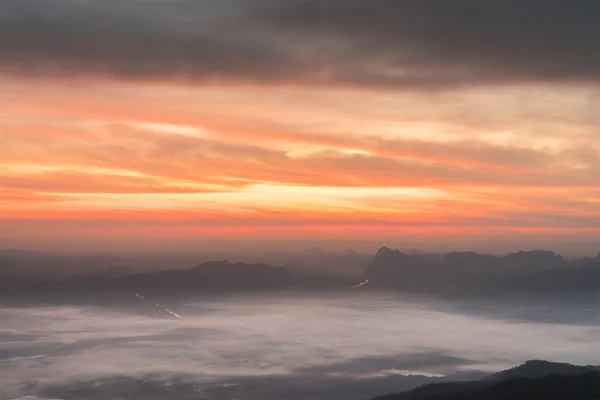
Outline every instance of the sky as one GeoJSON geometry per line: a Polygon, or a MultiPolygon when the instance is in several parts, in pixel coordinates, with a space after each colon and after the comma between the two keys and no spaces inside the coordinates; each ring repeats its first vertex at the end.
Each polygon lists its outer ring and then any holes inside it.
{"type": "Polygon", "coordinates": [[[532,247],[565,241],[600,246],[600,57],[599,2],[595,0],[331,1],[303,0],[63,0],[29,1],[4,0],[0,4],[0,247],[42,248],[159,246],[184,240],[193,246],[203,241],[362,240],[387,242],[408,239],[431,243],[451,237],[466,244],[482,239],[532,247]]]}

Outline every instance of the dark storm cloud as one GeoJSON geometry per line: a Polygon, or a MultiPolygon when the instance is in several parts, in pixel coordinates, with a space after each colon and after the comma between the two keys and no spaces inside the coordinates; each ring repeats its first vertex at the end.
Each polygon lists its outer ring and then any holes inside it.
{"type": "Polygon", "coordinates": [[[278,83],[323,83],[345,85],[432,88],[466,84],[518,82],[598,81],[600,62],[598,21],[600,13],[600,2],[594,0],[540,1],[428,1],[347,0],[343,1],[149,1],[121,2],[109,1],[4,1],[0,7],[0,70],[7,74],[76,76],[99,75],[127,79],[141,79],[278,83]]]}

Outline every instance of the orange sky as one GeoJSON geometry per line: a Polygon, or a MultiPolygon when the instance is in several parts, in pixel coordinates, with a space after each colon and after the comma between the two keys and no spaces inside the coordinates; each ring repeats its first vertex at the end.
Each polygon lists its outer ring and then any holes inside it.
{"type": "Polygon", "coordinates": [[[0,133],[3,158],[0,164],[0,218],[12,221],[10,236],[20,237],[52,235],[73,236],[93,230],[96,236],[140,235],[159,230],[167,237],[177,231],[203,236],[243,229],[249,237],[308,237],[324,229],[332,236],[346,236],[351,229],[357,238],[387,237],[394,231],[422,233],[443,231],[457,234],[496,231],[564,231],[597,237],[600,232],[600,196],[597,130],[586,107],[593,93],[583,88],[505,87],[491,95],[486,87],[442,94],[396,93],[346,89],[338,90],[291,87],[192,86],[84,81],[31,81],[4,78],[0,95],[0,133]],[[53,221],[53,232],[39,232],[36,222],[53,221]]]}
{"type": "Polygon", "coordinates": [[[289,75],[282,81],[269,82],[263,79],[177,80],[168,76],[129,80],[100,73],[22,75],[0,65],[0,247],[30,247],[59,238],[64,242],[156,238],[328,239],[388,240],[396,235],[434,237],[439,234],[469,237],[484,235],[510,240],[516,234],[563,235],[584,241],[600,241],[600,130],[598,85],[572,81],[537,81],[481,82],[429,89],[385,87],[361,83],[319,84],[289,75]]]}

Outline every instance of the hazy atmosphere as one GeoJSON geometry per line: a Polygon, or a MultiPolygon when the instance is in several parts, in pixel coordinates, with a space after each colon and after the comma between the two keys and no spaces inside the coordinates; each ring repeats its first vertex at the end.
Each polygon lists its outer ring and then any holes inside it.
{"type": "Polygon", "coordinates": [[[600,391],[600,0],[0,0],[0,399],[5,400],[530,400],[599,399],[600,391]]]}
{"type": "MultiPolygon", "coordinates": [[[[527,320],[525,310],[487,305],[486,316],[467,313],[458,308],[407,296],[353,292],[349,293],[301,295],[293,293],[264,296],[233,296],[229,298],[203,299],[177,306],[176,310],[181,317],[166,320],[135,316],[89,307],[53,307],[15,311],[9,308],[0,311],[4,322],[3,339],[7,344],[0,351],[4,359],[0,367],[3,390],[9,390],[23,383],[24,376],[38,385],[93,381],[110,376],[133,376],[137,380],[152,373],[158,382],[177,376],[192,383],[207,396],[189,398],[246,399],[362,399],[428,382],[430,378],[446,376],[471,377],[504,369],[529,360],[542,358],[585,365],[600,361],[598,313],[581,316],[578,309],[567,310],[582,320],[557,319],[549,331],[547,323],[527,320]]],[[[551,308],[538,306],[535,312],[544,315],[555,313],[551,308]]]]}

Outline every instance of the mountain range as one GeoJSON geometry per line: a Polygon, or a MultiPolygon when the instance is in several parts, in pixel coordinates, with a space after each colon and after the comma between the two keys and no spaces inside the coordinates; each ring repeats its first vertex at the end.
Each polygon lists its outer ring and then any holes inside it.
{"type": "MultiPolygon", "coordinates": [[[[487,376],[479,380],[429,383],[407,391],[380,396],[371,400],[596,400],[600,398],[600,371],[597,366],[578,366],[567,364],[533,360],[511,369],[487,376]]],[[[287,386],[285,379],[274,377],[264,377],[258,381],[238,379],[239,384],[227,385],[207,385],[190,377],[149,375],[134,377],[121,376],[107,377],[94,380],[51,385],[42,389],[41,394],[48,398],[59,398],[69,400],[104,400],[125,399],[164,400],[205,400],[242,398],[253,399],[267,398],[274,399],[269,389],[284,387],[291,391],[293,399],[346,398],[334,395],[322,397],[323,392],[310,392],[314,381],[305,388],[287,386]],[[267,395],[259,398],[258,393],[267,395]]],[[[406,375],[407,385],[414,387],[411,383],[422,382],[424,377],[406,375]]],[[[359,381],[343,381],[344,385],[365,385],[359,381]]]]}
{"type": "Polygon", "coordinates": [[[145,273],[133,275],[116,280],[106,281],[107,286],[140,289],[207,289],[215,288],[242,289],[267,289],[284,288],[293,284],[296,278],[284,268],[261,263],[254,264],[238,263],[233,263],[226,261],[217,261],[215,262],[206,262],[194,268],[183,270],[169,270],[151,273],[145,273]]]}
{"type": "Polygon", "coordinates": [[[593,258],[584,259],[573,262],[567,262],[560,256],[551,251],[537,250],[512,253],[502,257],[470,252],[451,252],[440,258],[425,255],[409,254],[383,247],[376,254],[373,260],[362,276],[362,280],[368,280],[370,286],[419,292],[466,294],[470,293],[491,295],[496,293],[538,291],[555,291],[569,293],[600,291],[600,255],[593,258]]]}
{"type": "Polygon", "coordinates": [[[600,366],[577,366],[569,364],[536,360],[532,360],[514,368],[490,375],[480,380],[463,382],[451,382],[427,384],[409,391],[386,395],[377,397],[372,400],[481,400],[485,399],[494,400],[587,400],[600,399],[600,366]]]}
{"type": "MultiPolygon", "coordinates": [[[[114,258],[100,256],[73,258],[68,259],[70,271],[78,265],[88,274],[51,275],[47,272],[38,274],[21,272],[14,251],[0,259],[2,279],[0,283],[2,295],[68,291],[73,290],[171,290],[175,291],[204,290],[255,290],[295,288],[346,288],[362,281],[361,288],[378,288],[437,294],[470,295],[498,295],[541,292],[586,295],[600,293],[600,256],[569,262],[553,252],[540,250],[515,252],[504,256],[497,256],[467,252],[453,252],[445,255],[422,253],[406,253],[382,246],[365,268],[362,275],[298,275],[283,267],[275,267],[265,263],[234,263],[227,261],[208,261],[189,269],[172,269],[137,273],[132,268],[114,263],[114,258]]],[[[333,259],[338,262],[358,256],[364,257],[351,251],[333,256],[327,254],[326,259],[333,259]]],[[[25,260],[29,263],[44,263],[44,255],[36,253],[25,260]]],[[[51,256],[50,266],[56,265],[58,259],[51,256]]]]}

